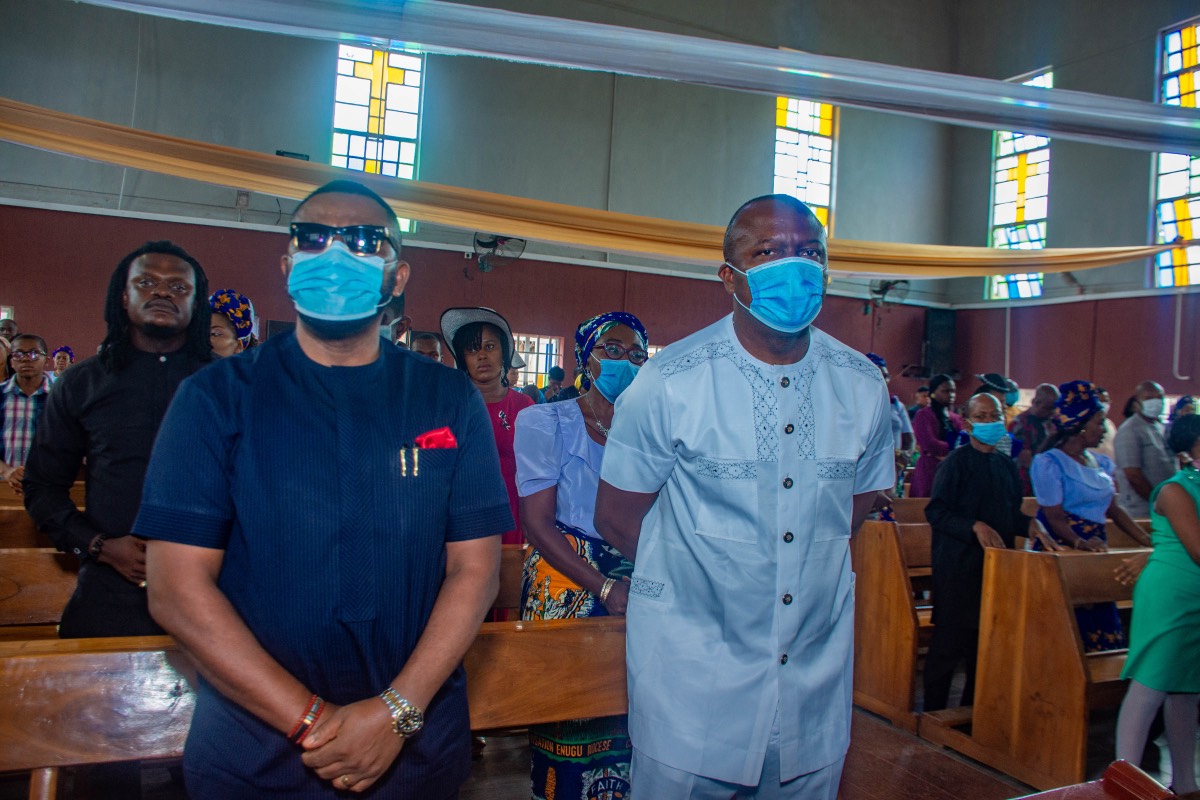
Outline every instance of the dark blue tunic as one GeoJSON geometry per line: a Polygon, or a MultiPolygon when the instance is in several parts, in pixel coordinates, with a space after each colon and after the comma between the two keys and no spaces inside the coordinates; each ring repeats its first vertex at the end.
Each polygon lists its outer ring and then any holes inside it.
{"type": "MultiPolygon", "coordinates": [[[[292,333],[201,371],[182,385],[169,410],[154,448],[134,532],[146,537],[226,550],[218,584],[265,650],[302,683],[331,702],[345,704],[376,695],[399,673],[425,628],[444,577],[445,543],[495,535],[513,526],[494,442],[482,399],[463,374],[397,348],[384,347],[373,365],[348,368],[318,366],[304,355],[292,333]],[[415,463],[411,448],[421,434],[444,427],[452,429],[458,448],[420,450],[415,463]]],[[[297,749],[280,733],[234,704],[202,680],[183,762],[191,797],[336,796],[331,786],[302,766],[297,749]]],[[[470,750],[464,674],[460,667],[427,707],[425,729],[405,745],[395,765],[366,796],[396,798],[442,798],[453,794],[469,772],[470,750]]]]}

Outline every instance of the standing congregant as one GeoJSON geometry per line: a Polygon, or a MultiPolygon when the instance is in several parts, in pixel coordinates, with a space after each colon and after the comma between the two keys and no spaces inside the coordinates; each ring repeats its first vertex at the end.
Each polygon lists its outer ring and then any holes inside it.
{"type": "Polygon", "coordinates": [[[626,612],[633,792],[636,798],[835,798],[849,739],[853,606],[849,539],[880,491],[894,484],[893,439],[884,381],[872,362],[811,325],[822,307],[827,279],[826,233],[810,209],[790,196],[774,195],[753,199],[737,210],[726,231],[720,276],[734,313],[667,348],[647,363],[617,403],[596,504],[596,526],[601,535],[635,564],[626,612]]]}

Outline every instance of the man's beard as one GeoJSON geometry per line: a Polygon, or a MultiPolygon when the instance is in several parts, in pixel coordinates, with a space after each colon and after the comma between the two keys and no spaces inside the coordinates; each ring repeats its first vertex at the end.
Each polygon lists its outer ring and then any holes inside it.
{"type": "Polygon", "coordinates": [[[180,334],[182,330],[175,327],[155,324],[145,324],[139,327],[139,331],[149,338],[157,340],[168,340],[180,334]]]}
{"type": "Polygon", "coordinates": [[[310,332],[318,339],[329,341],[341,341],[358,335],[369,328],[378,328],[379,314],[356,320],[323,320],[310,317],[301,312],[297,312],[299,318],[310,332]]]}

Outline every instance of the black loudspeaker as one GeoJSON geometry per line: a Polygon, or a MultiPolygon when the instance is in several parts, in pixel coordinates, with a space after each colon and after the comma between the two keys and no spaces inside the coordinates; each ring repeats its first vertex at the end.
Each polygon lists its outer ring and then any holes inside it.
{"type": "Polygon", "coordinates": [[[930,376],[944,373],[950,374],[954,368],[955,310],[927,308],[925,318],[925,331],[922,358],[922,363],[927,369],[930,376]]]}

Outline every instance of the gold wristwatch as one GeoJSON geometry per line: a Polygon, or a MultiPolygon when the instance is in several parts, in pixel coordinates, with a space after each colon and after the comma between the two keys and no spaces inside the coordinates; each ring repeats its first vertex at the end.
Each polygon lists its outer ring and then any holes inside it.
{"type": "Polygon", "coordinates": [[[395,734],[404,738],[412,737],[423,727],[424,721],[423,711],[398,694],[395,689],[389,687],[379,695],[388,708],[392,718],[392,729],[395,734]]]}

